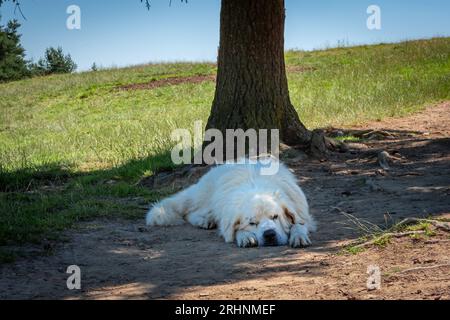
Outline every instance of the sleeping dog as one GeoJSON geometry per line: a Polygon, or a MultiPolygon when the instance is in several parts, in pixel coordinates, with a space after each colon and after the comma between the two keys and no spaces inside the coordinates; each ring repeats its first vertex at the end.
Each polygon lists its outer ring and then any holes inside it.
{"type": "Polygon", "coordinates": [[[239,247],[245,247],[289,245],[293,247],[304,247],[311,244],[309,237],[310,232],[315,231],[315,223],[309,212],[307,200],[303,192],[297,183],[294,175],[281,163],[276,159],[270,158],[265,161],[259,160],[252,162],[247,159],[214,167],[195,184],[180,192],[153,205],[146,217],[146,223],[150,226],[165,226],[182,224],[187,221],[194,226],[207,229],[217,228],[226,242],[236,242],[239,247]],[[275,163],[278,169],[276,173],[270,175],[264,174],[263,169],[275,163]]]}

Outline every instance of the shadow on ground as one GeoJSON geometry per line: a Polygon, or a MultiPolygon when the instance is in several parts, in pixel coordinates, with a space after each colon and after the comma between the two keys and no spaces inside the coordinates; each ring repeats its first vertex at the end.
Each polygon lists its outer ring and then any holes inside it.
{"type": "MultiPolygon", "coordinates": [[[[442,118],[421,127],[414,116],[408,121],[402,120],[402,127],[392,123],[383,128],[374,128],[386,132],[380,135],[368,136],[351,144],[349,152],[333,154],[327,161],[308,159],[299,161],[297,156],[285,160],[298,177],[310,203],[311,211],[318,221],[319,230],[312,238],[314,246],[298,250],[285,247],[269,248],[239,249],[233,244],[227,244],[213,231],[200,230],[187,225],[146,229],[144,222],[145,210],[141,220],[99,219],[79,224],[77,228],[66,232],[67,242],[59,243],[51,256],[19,260],[13,264],[0,266],[0,298],[70,298],[200,298],[275,297],[289,299],[315,297],[333,287],[334,293],[342,291],[342,285],[352,286],[348,279],[353,273],[358,275],[359,286],[365,291],[366,270],[361,268],[361,261],[336,255],[345,243],[362,235],[361,225],[386,227],[406,217],[422,217],[446,215],[450,213],[450,139],[448,133],[448,104],[426,114],[434,116],[440,112],[442,118]],[[66,286],[66,267],[77,264],[82,270],[82,291],[69,291],[66,286]],[[394,156],[388,171],[380,167],[376,156],[382,150],[394,156]],[[339,275],[340,269],[346,269],[347,274],[339,275]],[[339,259],[340,265],[332,266],[339,259]]],[[[161,183],[153,179],[145,185],[152,188],[161,183]]],[[[380,262],[397,255],[385,257],[381,251],[380,262]]],[[[165,179],[166,186],[173,186],[172,179],[165,179]]],[[[175,178],[181,180],[189,177],[183,174],[175,178]]],[[[400,253],[410,250],[402,247],[400,253]]],[[[400,291],[406,285],[400,282],[400,291]]],[[[147,164],[141,163],[133,169],[147,164]]]]}
{"type": "MultiPolygon", "coordinates": [[[[66,234],[72,240],[59,245],[54,255],[34,259],[31,264],[26,259],[13,265],[2,267],[0,284],[2,288],[6,288],[0,296],[4,298],[24,297],[29,298],[154,298],[176,297],[197,288],[213,288],[235,284],[235,290],[253,290],[241,284],[250,281],[255,281],[268,289],[286,284],[277,282],[278,277],[285,274],[307,281],[314,281],[325,274],[327,267],[322,258],[337,253],[343,241],[361,236],[361,229],[351,222],[343,212],[352,215],[364,224],[369,222],[382,227],[406,217],[424,217],[449,213],[450,138],[400,136],[396,131],[397,138],[366,141],[366,149],[353,149],[344,154],[334,154],[328,161],[308,160],[296,163],[287,161],[298,177],[310,203],[312,213],[319,222],[319,230],[313,237],[314,244],[311,248],[298,250],[285,247],[271,248],[239,249],[233,244],[225,244],[214,231],[199,230],[187,225],[167,228],[146,228],[143,219],[135,222],[103,219],[84,223],[66,234]],[[72,264],[81,266],[83,289],[77,292],[67,290],[65,269],[72,264]],[[389,171],[381,169],[375,156],[381,149],[396,155],[399,160],[392,163],[389,171]]],[[[295,290],[287,293],[287,297],[295,298],[295,290]]]]}

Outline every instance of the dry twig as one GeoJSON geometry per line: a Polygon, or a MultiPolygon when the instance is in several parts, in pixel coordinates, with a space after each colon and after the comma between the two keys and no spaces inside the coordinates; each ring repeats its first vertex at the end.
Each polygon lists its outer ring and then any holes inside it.
{"type": "Polygon", "coordinates": [[[442,264],[438,265],[430,266],[417,267],[408,269],[398,272],[399,274],[404,273],[416,271],[427,270],[441,268],[446,267],[450,267],[450,263],[446,263],[448,264],[442,264]]]}

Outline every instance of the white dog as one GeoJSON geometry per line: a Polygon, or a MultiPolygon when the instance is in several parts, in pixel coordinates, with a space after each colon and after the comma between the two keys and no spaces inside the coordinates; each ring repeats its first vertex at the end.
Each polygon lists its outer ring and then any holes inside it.
{"type": "Polygon", "coordinates": [[[293,247],[302,247],[310,245],[309,233],[315,230],[315,223],[309,212],[307,201],[293,174],[282,164],[275,159],[270,159],[269,163],[275,161],[279,169],[275,175],[263,175],[261,170],[267,166],[267,162],[258,161],[250,164],[248,160],[221,165],[212,169],[200,179],[198,183],[154,205],[148,213],[146,219],[147,225],[154,226],[165,226],[182,224],[186,220],[193,225],[201,228],[210,229],[217,227],[226,242],[236,241],[239,247],[272,246],[289,244],[293,247]]]}

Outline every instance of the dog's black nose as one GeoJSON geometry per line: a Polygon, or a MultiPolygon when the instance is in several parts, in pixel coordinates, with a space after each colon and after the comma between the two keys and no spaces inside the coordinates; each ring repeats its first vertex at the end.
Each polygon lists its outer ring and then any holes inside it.
{"type": "Polygon", "coordinates": [[[276,245],[277,243],[276,233],[275,230],[271,229],[272,230],[266,230],[263,234],[264,240],[267,246],[268,245],[276,245]]]}

